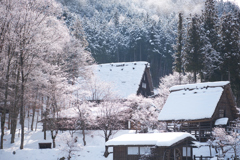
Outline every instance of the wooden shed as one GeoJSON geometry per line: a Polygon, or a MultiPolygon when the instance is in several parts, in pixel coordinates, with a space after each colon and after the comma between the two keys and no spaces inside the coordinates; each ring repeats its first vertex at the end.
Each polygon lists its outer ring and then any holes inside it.
{"type": "Polygon", "coordinates": [[[154,158],[157,160],[188,160],[192,159],[193,155],[192,154],[193,142],[195,139],[195,137],[188,133],[180,132],[171,132],[167,133],[152,133],[130,134],[126,134],[113,139],[108,141],[105,145],[113,148],[113,160],[138,160],[142,156],[152,154],[154,153],[154,158]]]}
{"type": "Polygon", "coordinates": [[[158,120],[162,122],[167,122],[167,126],[169,130],[174,131],[186,131],[194,135],[199,141],[203,142],[208,140],[211,136],[211,132],[213,127],[220,125],[226,127],[229,123],[231,121],[235,120],[239,116],[234,97],[230,85],[229,81],[222,81],[220,82],[212,82],[192,84],[174,86],[170,88],[170,94],[162,110],[159,115],[158,120]]]}

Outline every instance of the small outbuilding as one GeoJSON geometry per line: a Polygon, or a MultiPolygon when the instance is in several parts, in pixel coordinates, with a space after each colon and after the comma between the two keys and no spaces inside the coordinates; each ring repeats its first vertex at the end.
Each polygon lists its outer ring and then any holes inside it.
{"type": "Polygon", "coordinates": [[[193,141],[195,141],[195,137],[188,133],[184,132],[169,132],[167,133],[149,133],[131,134],[127,134],[120,136],[108,141],[105,145],[109,147],[113,147],[113,160],[138,160],[141,156],[149,154],[154,152],[155,158],[157,160],[190,160],[193,156],[192,151],[193,145],[193,141]]]}
{"type": "Polygon", "coordinates": [[[229,123],[231,121],[235,120],[239,115],[236,105],[234,96],[231,89],[230,82],[226,81],[221,81],[219,82],[212,82],[181,85],[174,86],[170,88],[170,94],[164,106],[159,115],[158,120],[162,122],[166,122],[169,130],[174,131],[188,132],[194,135],[199,141],[203,142],[208,140],[211,136],[212,128],[220,125],[225,128],[229,123]]]}

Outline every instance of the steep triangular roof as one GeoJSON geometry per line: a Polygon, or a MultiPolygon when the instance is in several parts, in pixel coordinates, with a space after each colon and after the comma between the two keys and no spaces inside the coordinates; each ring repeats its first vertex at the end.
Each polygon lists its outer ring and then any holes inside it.
{"type": "Polygon", "coordinates": [[[150,66],[148,62],[141,61],[139,62],[130,62],[114,63],[110,63],[95,65],[92,66],[94,75],[100,80],[104,82],[110,83],[114,91],[115,92],[122,98],[127,98],[129,95],[134,94],[136,95],[138,91],[142,78],[146,68],[149,68],[150,66]]]}
{"type": "Polygon", "coordinates": [[[220,82],[213,82],[201,83],[182,85],[174,86],[170,88],[170,92],[171,92],[163,108],[159,115],[158,120],[161,121],[167,121],[188,120],[192,120],[207,119],[212,117],[215,110],[224,90],[224,86],[228,85],[230,83],[227,81],[222,81],[220,82]]]}

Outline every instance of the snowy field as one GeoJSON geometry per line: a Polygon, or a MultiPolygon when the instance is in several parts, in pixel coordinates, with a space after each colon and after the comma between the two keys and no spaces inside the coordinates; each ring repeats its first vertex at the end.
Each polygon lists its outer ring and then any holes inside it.
{"type": "MultiPolygon", "coordinates": [[[[60,131],[59,132],[56,139],[56,149],[38,149],[38,143],[52,142],[50,131],[47,131],[47,138],[48,139],[44,140],[44,136],[42,130],[42,124],[38,122],[38,126],[36,131],[28,131],[27,127],[25,128],[25,132],[24,149],[22,150],[19,149],[20,145],[20,139],[19,130],[17,130],[15,141],[16,142],[12,144],[10,143],[11,135],[9,130],[6,130],[4,138],[4,149],[0,151],[0,159],[3,160],[58,160],[63,156],[67,157],[67,152],[62,149],[66,147],[64,140],[71,135],[68,130],[64,132],[60,131]],[[12,153],[15,152],[15,154],[12,153]]],[[[82,147],[82,135],[80,131],[73,134],[78,137],[78,142],[77,142],[80,147],[78,147],[79,151],[76,152],[74,156],[72,156],[71,160],[112,160],[113,158],[111,153],[107,158],[103,157],[105,146],[105,144],[102,131],[98,131],[94,130],[95,131],[87,131],[86,139],[87,145],[82,147]]],[[[210,151],[208,146],[201,146],[203,147],[193,149],[193,154],[197,156],[203,155],[204,156],[210,156],[210,151]]],[[[133,130],[119,130],[112,138],[120,136],[120,135],[129,133],[133,134],[136,132],[133,130]]],[[[225,158],[225,159],[230,158],[233,152],[229,152],[225,158]]],[[[211,149],[212,155],[217,155],[214,149],[211,149]]],[[[20,125],[17,127],[20,128],[20,125]]],[[[111,151],[111,148],[108,150],[111,151]]]]}
{"type": "MultiPolygon", "coordinates": [[[[11,144],[11,135],[9,130],[6,130],[4,138],[4,149],[0,151],[0,159],[3,160],[57,160],[64,156],[67,156],[67,152],[61,149],[65,145],[63,139],[71,134],[67,131],[63,132],[59,130],[56,140],[56,149],[38,149],[38,143],[52,142],[51,135],[50,131],[47,132],[47,138],[48,139],[44,140],[44,135],[42,131],[42,125],[40,122],[36,131],[28,131],[28,128],[25,128],[26,132],[25,131],[24,149],[22,150],[19,149],[20,145],[20,135],[18,134],[19,130],[17,130],[15,141],[15,143],[11,144]],[[12,153],[15,151],[15,154],[12,153]]],[[[77,154],[70,159],[72,160],[112,160],[112,154],[110,154],[107,159],[103,156],[105,147],[105,144],[102,131],[88,131],[86,136],[86,140],[87,144],[86,146],[79,147],[80,150],[75,153],[77,154]]],[[[78,144],[82,146],[82,136],[81,132],[77,132],[73,135],[78,137],[78,144]]],[[[135,131],[124,130],[126,131],[120,131],[116,133],[113,137],[128,133],[134,133],[135,131]]],[[[111,149],[108,150],[111,151],[111,149]]]]}

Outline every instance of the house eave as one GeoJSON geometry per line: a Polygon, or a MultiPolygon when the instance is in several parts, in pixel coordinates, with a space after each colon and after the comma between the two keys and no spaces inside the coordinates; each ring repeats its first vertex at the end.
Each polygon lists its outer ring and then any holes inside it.
{"type": "Polygon", "coordinates": [[[195,119],[178,119],[164,120],[157,120],[160,122],[172,123],[173,122],[178,122],[182,123],[187,122],[193,122],[191,123],[197,122],[201,122],[212,121],[212,116],[211,118],[207,118],[195,119]]]}

